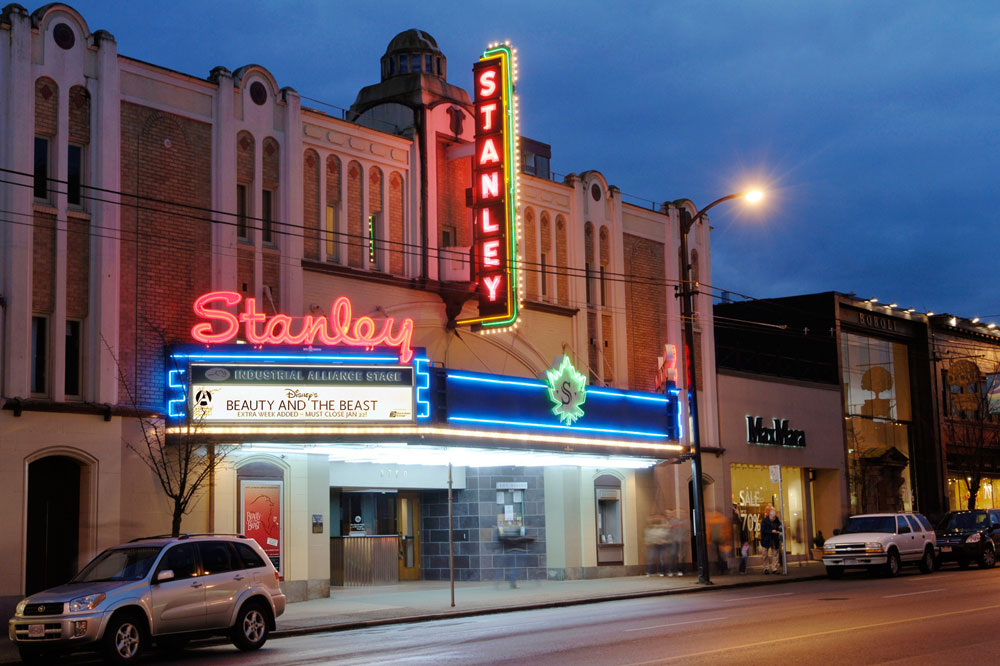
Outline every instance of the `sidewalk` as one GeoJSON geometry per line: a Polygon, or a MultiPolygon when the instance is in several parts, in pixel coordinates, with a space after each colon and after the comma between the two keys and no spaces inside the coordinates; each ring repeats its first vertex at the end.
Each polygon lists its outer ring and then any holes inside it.
{"type": "Polygon", "coordinates": [[[455,608],[450,607],[449,583],[424,581],[385,586],[358,588],[332,588],[330,598],[290,604],[277,622],[275,637],[388,624],[414,622],[445,618],[582,604],[612,600],[687,593],[717,589],[776,584],[825,576],[825,568],[818,562],[791,563],[787,575],[763,575],[760,567],[752,568],[746,575],[732,574],[712,577],[713,585],[705,586],[697,584],[697,575],[687,574],[681,577],[644,576],[565,581],[519,581],[515,590],[506,581],[499,583],[455,583],[455,608]]]}
{"type": "MultiPolygon", "coordinates": [[[[450,607],[449,582],[424,581],[374,587],[332,588],[330,597],[288,605],[284,614],[277,619],[277,629],[271,636],[276,638],[327,631],[338,631],[390,624],[419,622],[446,618],[583,604],[605,601],[774,584],[824,577],[825,571],[820,562],[790,563],[787,575],[763,575],[760,567],[752,567],[747,574],[712,575],[712,586],[698,585],[697,575],[687,574],[681,577],[640,576],[566,581],[519,581],[515,590],[505,581],[498,583],[455,583],[455,608],[450,607]]],[[[7,638],[6,627],[0,645],[0,663],[18,662],[17,651],[7,638]]]]}

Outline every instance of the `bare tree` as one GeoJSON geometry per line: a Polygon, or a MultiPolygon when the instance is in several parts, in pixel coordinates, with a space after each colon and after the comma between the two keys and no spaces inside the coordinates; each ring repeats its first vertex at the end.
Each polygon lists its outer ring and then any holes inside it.
{"type": "Polygon", "coordinates": [[[989,398],[991,392],[997,389],[996,382],[1000,380],[1000,362],[994,362],[985,374],[977,363],[963,359],[952,363],[946,374],[946,400],[950,401],[945,427],[949,465],[964,472],[969,492],[967,507],[970,511],[976,508],[977,500],[984,478],[996,475],[1000,470],[1000,415],[989,398]]]}
{"type": "MultiPolygon", "coordinates": [[[[115,361],[121,385],[125,391],[129,406],[140,426],[143,440],[136,442],[125,440],[125,444],[154,474],[165,496],[170,500],[172,514],[170,534],[179,536],[183,517],[194,509],[202,491],[213,481],[215,471],[224,461],[233,447],[217,445],[204,433],[201,421],[188,420],[168,433],[164,416],[153,411],[141,408],[134,389],[130,387],[121,364],[105,339],[104,344],[115,361]]],[[[163,332],[157,331],[163,340],[163,332]]]]}

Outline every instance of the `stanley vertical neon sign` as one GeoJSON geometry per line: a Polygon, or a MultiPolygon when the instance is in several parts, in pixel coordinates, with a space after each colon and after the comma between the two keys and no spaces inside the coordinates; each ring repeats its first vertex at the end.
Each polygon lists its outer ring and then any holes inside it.
{"type": "Polygon", "coordinates": [[[493,44],[474,66],[475,146],[473,177],[474,243],[473,248],[474,276],[478,297],[479,317],[457,321],[461,324],[481,325],[483,331],[501,331],[517,325],[522,292],[518,250],[520,228],[518,216],[518,170],[519,153],[517,144],[516,101],[513,92],[516,68],[513,51],[509,45],[493,44]]]}

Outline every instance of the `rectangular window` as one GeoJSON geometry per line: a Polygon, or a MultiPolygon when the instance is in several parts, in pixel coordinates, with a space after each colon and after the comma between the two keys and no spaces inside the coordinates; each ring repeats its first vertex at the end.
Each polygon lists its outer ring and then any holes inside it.
{"type": "Polygon", "coordinates": [[[72,206],[80,206],[82,201],[81,196],[81,185],[83,178],[83,149],[81,146],[69,144],[68,149],[67,174],[67,203],[72,206]]]}
{"type": "Polygon", "coordinates": [[[592,304],[591,281],[591,268],[589,263],[585,263],[585,287],[586,301],[588,304],[592,304]]]}
{"type": "Polygon", "coordinates": [[[542,296],[547,296],[547,258],[545,253],[541,253],[540,256],[541,288],[541,292],[542,296]]]}
{"type": "Polygon", "coordinates": [[[378,231],[380,224],[381,213],[370,214],[368,220],[368,252],[369,264],[375,268],[379,268],[379,254],[380,244],[378,241],[378,231]]]}
{"type": "Polygon", "coordinates": [[[411,59],[411,66],[412,72],[417,73],[421,72],[420,58],[420,54],[412,54],[411,59]]]}
{"type": "Polygon", "coordinates": [[[273,235],[273,206],[274,200],[273,191],[264,189],[262,193],[261,229],[262,243],[274,244],[273,235]]]}
{"type": "Polygon", "coordinates": [[[604,307],[606,304],[606,290],[605,267],[601,265],[600,270],[600,304],[604,307]]]}
{"type": "Polygon", "coordinates": [[[326,208],[326,260],[334,263],[338,262],[336,225],[337,219],[337,209],[335,205],[328,205],[326,208]]]}
{"type": "Polygon", "coordinates": [[[433,73],[433,58],[431,54],[426,54],[425,57],[424,71],[427,73],[433,73]]]}
{"type": "Polygon", "coordinates": [[[409,63],[408,56],[405,54],[399,56],[399,70],[400,74],[404,74],[409,72],[409,63]]]}
{"type": "Polygon", "coordinates": [[[457,246],[457,236],[456,227],[446,225],[442,227],[442,247],[448,248],[457,246]]]}
{"type": "Polygon", "coordinates": [[[236,190],[236,211],[237,213],[236,218],[237,238],[241,240],[249,240],[250,238],[247,221],[248,209],[248,202],[247,197],[248,189],[246,185],[238,184],[236,190]]]}
{"type": "Polygon", "coordinates": [[[80,383],[82,360],[82,322],[78,320],[66,320],[65,349],[65,362],[64,393],[68,396],[77,396],[81,395],[80,383]]]}
{"type": "Polygon", "coordinates": [[[49,200],[48,184],[49,172],[49,139],[42,137],[35,137],[34,144],[34,197],[38,199],[49,200]]]}
{"type": "Polygon", "coordinates": [[[47,327],[48,319],[44,316],[32,316],[31,343],[31,367],[30,388],[32,393],[43,394],[47,392],[47,327]]]}

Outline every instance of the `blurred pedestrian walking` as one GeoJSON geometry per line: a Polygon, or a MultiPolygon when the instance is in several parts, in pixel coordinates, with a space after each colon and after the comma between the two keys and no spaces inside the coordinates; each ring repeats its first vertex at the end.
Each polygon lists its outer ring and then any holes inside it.
{"type": "Polygon", "coordinates": [[[647,551],[647,577],[656,574],[662,577],[666,574],[667,566],[667,552],[668,529],[664,514],[653,514],[648,519],[644,534],[647,551]]]}

